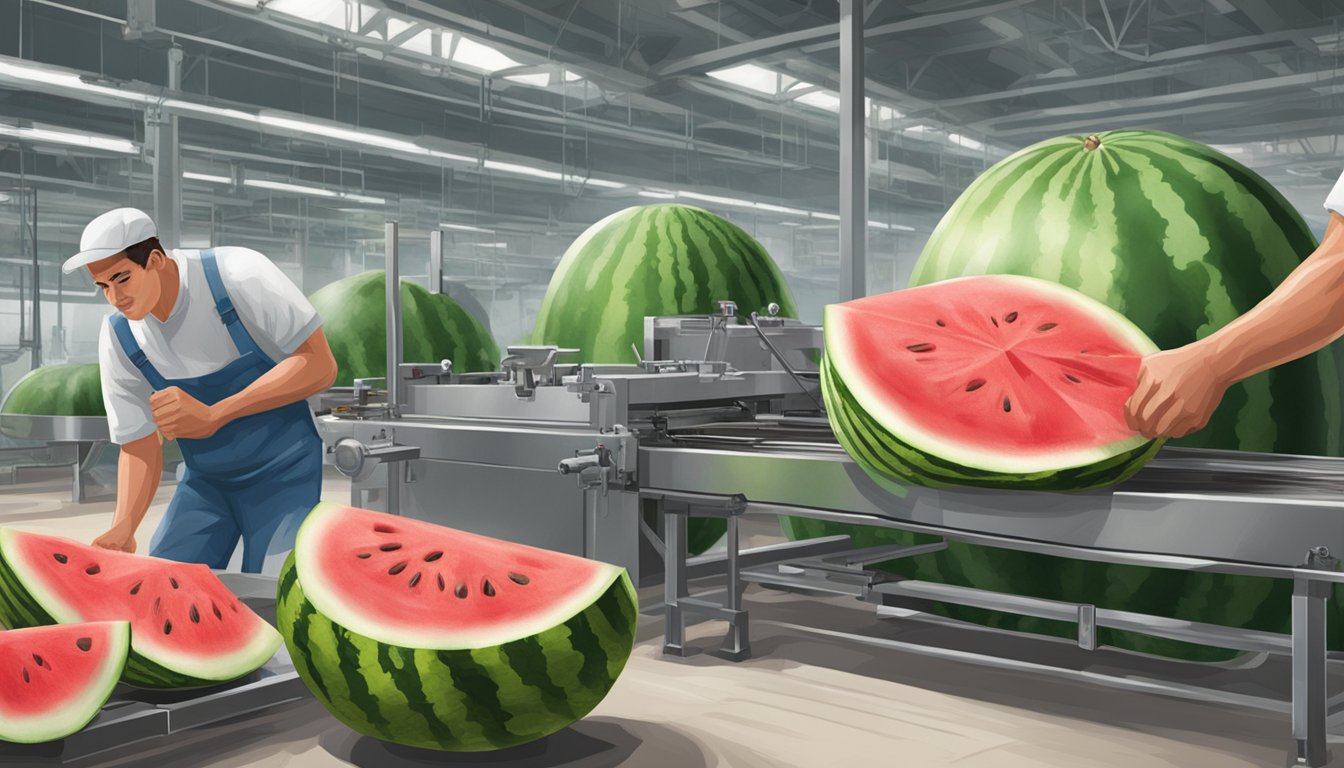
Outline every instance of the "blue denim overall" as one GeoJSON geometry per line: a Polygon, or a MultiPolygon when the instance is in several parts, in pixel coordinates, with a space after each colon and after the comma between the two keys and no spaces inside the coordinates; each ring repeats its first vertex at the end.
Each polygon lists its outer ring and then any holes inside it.
{"type": "MultiPolygon", "coordinates": [[[[251,573],[276,571],[285,554],[292,548],[298,526],[319,500],[321,488],[322,446],[306,401],[300,400],[280,407],[234,419],[206,438],[177,439],[187,469],[151,542],[150,555],[185,562],[202,563],[214,568],[226,568],[241,534],[243,544],[242,571],[251,573]]],[[[219,370],[200,377],[166,380],[149,361],[133,336],[125,315],[113,314],[112,327],[126,354],[155,391],[175,386],[208,406],[243,390],[277,364],[259,348],[238,317],[221,280],[214,252],[208,249],[200,254],[206,278],[217,310],[241,356],[219,370]]]]}

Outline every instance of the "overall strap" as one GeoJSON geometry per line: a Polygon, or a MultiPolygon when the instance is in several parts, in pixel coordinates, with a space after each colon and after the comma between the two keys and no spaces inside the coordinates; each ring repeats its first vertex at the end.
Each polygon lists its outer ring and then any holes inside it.
{"type": "Polygon", "coordinates": [[[113,314],[110,321],[114,332],[122,348],[132,363],[141,373],[154,390],[162,390],[168,388],[169,384],[148,360],[141,347],[132,334],[127,318],[122,314],[118,312],[113,314]]]}
{"type": "Polygon", "coordinates": [[[251,352],[264,360],[271,360],[258,346],[241,321],[233,304],[226,291],[219,271],[214,249],[207,249],[201,252],[201,260],[208,285],[215,303],[216,310],[227,329],[240,355],[251,352]]]}

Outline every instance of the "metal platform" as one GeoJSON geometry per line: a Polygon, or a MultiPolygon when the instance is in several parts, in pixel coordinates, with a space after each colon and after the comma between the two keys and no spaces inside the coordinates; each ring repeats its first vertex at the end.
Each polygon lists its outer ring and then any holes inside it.
{"type": "MultiPolygon", "coordinates": [[[[151,744],[183,732],[220,722],[259,714],[277,706],[306,698],[311,695],[295,670],[286,649],[283,645],[277,654],[258,671],[239,680],[209,688],[174,690],[149,690],[120,685],[94,721],[80,731],[62,740],[32,745],[0,743],[0,765],[57,765],[76,762],[109,751],[135,744],[151,744]]],[[[220,578],[247,605],[273,625],[275,619],[276,580],[271,577],[219,571],[220,578]]]]}

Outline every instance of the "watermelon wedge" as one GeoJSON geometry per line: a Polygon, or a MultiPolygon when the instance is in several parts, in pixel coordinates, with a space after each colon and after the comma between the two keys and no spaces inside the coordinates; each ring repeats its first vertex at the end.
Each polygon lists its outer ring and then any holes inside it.
{"type": "Polygon", "coordinates": [[[0,742],[39,743],[63,738],[80,730],[96,716],[115,688],[125,666],[130,645],[130,628],[127,622],[93,622],[60,626],[19,629],[0,632],[0,742]]]}
{"type": "Polygon", "coordinates": [[[123,678],[129,684],[154,688],[194,687],[229,681],[253,672],[272,657],[282,643],[278,632],[239,600],[208,567],[100,549],[59,537],[0,528],[0,619],[13,628],[107,620],[122,620],[131,622],[131,650],[123,678]]]}
{"type": "Polygon", "coordinates": [[[1124,419],[1124,404],[1135,389],[1141,358],[1158,349],[1139,329],[1114,310],[1074,290],[1040,279],[1006,275],[962,278],[828,306],[825,311],[826,360],[823,366],[823,391],[834,432],[858,464],[881,478],[926,485],[1078,490],[1113,484],[1135,473],[1162,444],[1131,431],[1124,419]]]}
{"type": "Polygon", "coordinates": [[[584,717],[604,698],[625,666],[633,646],[637,616],[637,598],[625,569],[596,561],[494,539],[384,513],[324,503],[309,513],[280,577],[277,613],[280,627],[302,680],[336,718],[358,732],[396,743],[457,752],[497,750],[543,738],[584,717]]]}

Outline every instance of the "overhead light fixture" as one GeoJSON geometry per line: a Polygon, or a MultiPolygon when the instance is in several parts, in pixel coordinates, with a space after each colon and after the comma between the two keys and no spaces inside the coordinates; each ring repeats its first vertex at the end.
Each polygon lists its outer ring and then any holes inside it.
{"type": "Polygon", "coordinates": [[[484,233],[494,233],[493,229],[484,228],[470,225],[447,223],[440,223],[440,227],[447,229],[462,231],[484,233]]]}
{"type": "Polygon", "coordinates": [[[1246,151],[1245,147],[1237,145],[1225,145],[1211,144],[1210,147],[1224,154],[1242,154],[1246,151]]]}
{"type": "Polygon", "coordinates": [[[551,74],[547,72],[538,73],[523,74],[508,76],[504,78],[510,81],[517,82],[536,87],[545,87],[549,85],[551,80],[551,74]]]}
{"type": "Polygon", "coordinates": [[[957,133],[949,133],[947,138],[951,143],[974,150],[981,150],[985,149],[985,144],[977,140],[962,135],[957,133]]]}
{"type": "Polygon", "coordinates": [[[260,5],[260,0],[219,0],[219,1],[229,5],[240,6],[255,9],[260,5]]]}
{"type": "Polygon", "coordinates": [[[898,224],[890,224],[873,220],[869,220],[867,223],[870,228],[889,230],[894,230],[912,232],[916,231],[915,228],[906,225],[898,224]]]}
{"type": "Polygon", "coordinates": [[[780,92],[779,73],[754,64],[745,64],[737,66],[708,72],[708,76],[744,88],[773,96],[780,92]]]}
{"type": "Polygon", "coordinates": [[[259,179],[248,179],[243,182],[245,186],[276,191],[292,192],[298,194],[376,204],[385,204],[386,200],[382,198],[321,188],[276,181],[259,179]]]}
{"type": "Polygon", "coordinates": [[[124,101],[129,101],[145,104],[158,101],[157,99],[146,94],[135,93],[86,81],[83,77],[72,72],[64,72],[46,67],[0,61],[0,77],[8,77],[24,82],[62,87],[99,95],[124,101]]]}
{"type": "Polygon", "coordinates": [[[127,154],[139,154],[139,148],[131,141],[118,138],[85,133],[79,133],[40,127],[18,126],[0,124],[0,136],[7,136],[23,141],[71,146],[127,154]]]}
{"type": "Polygon", "coordinates": [[[521,65],[513,60],[499,51],[469,38],[459,36],[452,58],[452,62],[488,73],[521,65]]]}
{"type": "Polygon", "coordinates": [[[192,172],[184,172],[181,176],[185,179],[218,184],[231,184],[233,180],[229,177],[192,172]]]}
{"type": "Polygon", "coordinates": [[[676,199],[677,193],[673,191],[649,189],[642,189],[637,192],[639,196],[658,199],[676,199]]]}
{"type": "Polygon", "coordinates": [[[508,244],[504,242],[493,242],[489,243],[470,243],[469,245],[476,247],[498,249],[506,248],[508,244]]]}

